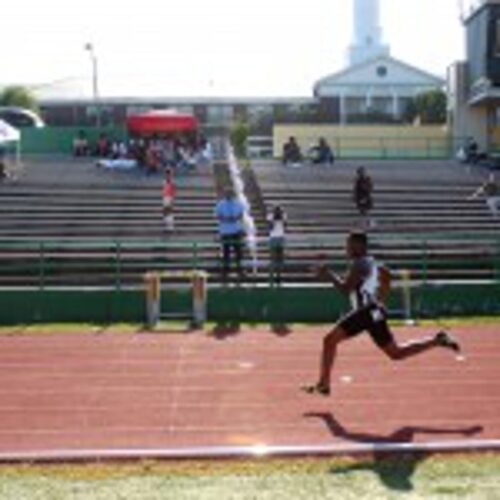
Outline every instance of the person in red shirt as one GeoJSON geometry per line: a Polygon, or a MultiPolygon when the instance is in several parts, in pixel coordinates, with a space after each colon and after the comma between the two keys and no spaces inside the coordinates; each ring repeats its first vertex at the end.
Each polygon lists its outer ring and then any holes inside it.
{"type": "Polygon", "coordinates": [[[165,232],[172,232],[174,229],[174,216],[173,212],[174,208],[174,202],[176,190],[173,178],[173,173],[171,169],[167,168],[165,172],[165,179],[163,185],[162,191],[163,203],[163,213],[165,232]]]}

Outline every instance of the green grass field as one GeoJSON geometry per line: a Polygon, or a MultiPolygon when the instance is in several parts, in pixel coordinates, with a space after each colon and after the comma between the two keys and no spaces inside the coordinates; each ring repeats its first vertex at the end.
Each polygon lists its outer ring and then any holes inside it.
{"type": "Polygon", "coordinates": [[[0,469],[0,499],[5,500],[46,500],[118,500],[203,499],[218,500],[227,499],[242,500],[259,499],[272,500],[307,499],[387,499],[403,497],[410,499],[449,498],[480,499],[500,499],[500,455],[486,454],[479,456],[440,456],[428,457],[410,456],[362,461],[351,459],[258,460],[252,461],[158,462],[142,462],[134,464],[121,464],[38,466],[5,466],[0,469]]]}
{"type": "MultiPolygon", "coordinates": [[[[133,334],[146,331],[144,325],[136,323],[120,323],[106,324],[84,323],[43,323],[39,324],[33,324],[4,326],[0,325],[0,335],[30,335],[73,334],[95,333],[96,334],[112,333],[117,334],[133,334]]],[[[500,324],[500,316],[479,316],[477,317],[451,318],[439,320],[418,320],[417,325],[432,328],[443,328],[452,329],[455,327],[486,324],[485,325],[500,324]]],[[[186,321],[170,321],[160,323],[157,331],[169,331],[180,333],[186,330],[188,326],[186,321]]],[[[243,323],[240,327],[247,327],[251,329],[256,327],[269,325],[258,323],[243,323]]],[[[394,320],[390,322],[393,326],[398,327],[404,326],[404,321],[400,320],[394,320]]],[[[208,321],[205,325],[205,330],[211,330],[217,325],[208,321]]],[[[323,325],[327,328],[331,327],[331,323],[323,325]]],[[[307,326],[302,324],[298,324],[295,326],[307,326]]],[[[290,324],[289,327],[293,328],[294,324],[290,324]]]]}

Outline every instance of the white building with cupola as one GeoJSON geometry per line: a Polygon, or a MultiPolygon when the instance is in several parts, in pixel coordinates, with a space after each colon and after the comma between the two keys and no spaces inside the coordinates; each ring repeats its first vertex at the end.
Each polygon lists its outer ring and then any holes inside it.
{"type": "Polygon", "coordinates": [[[337,109],[340,123],[355,122],[357,117],[369,114],[388,117],[397,120],[403,115],[410,100],[419,94],[432,90],[443,89],[445,83],[444,79],[392,57],[389,45],[384,43],[383,32],[380,21],[380,7],[379,0],[353,0],[353,41],[348,50],[348,64],[345,69],[322,78],[314,84],[314,95],[322,104],[322,108],[337,109]]]}

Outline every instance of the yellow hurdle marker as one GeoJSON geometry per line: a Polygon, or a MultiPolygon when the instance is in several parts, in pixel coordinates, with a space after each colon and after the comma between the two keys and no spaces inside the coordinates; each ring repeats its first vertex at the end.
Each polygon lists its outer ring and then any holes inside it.
{"type": "Polygon", "coordinates": [[[206,320],[207,306],[207,283],[208,275],[205,271],[194,270],[192,271],[170,271],[148,272],[144,275],[144,279],[146,292],[146,304],[147,324],[150,329],[154,329],[161,318],[161,279],[175,279],[177,278],[190,280],[192,293],[192,313],[187,319],[191,319],[192,325],[197,328],[201,328],[206,320]]]}

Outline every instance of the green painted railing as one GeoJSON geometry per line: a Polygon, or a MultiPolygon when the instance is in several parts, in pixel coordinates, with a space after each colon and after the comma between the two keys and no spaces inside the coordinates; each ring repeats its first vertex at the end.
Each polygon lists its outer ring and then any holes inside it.
{"type": "MultiPolygon", "coordinates": [[[[275,322],[298,321],[318,322],[335,321],[348,307],[347,300],[330,286],[314,282],[281,286],[270,286],[267,280],[269,269],[266,242],[260,242],[259,281],[247,279],[241,287],[234,283],[229,286],[219,286],[218,245],[216,241],[177,243],[145,240],[77,241],[24,241],[12,239],[0,241],[0,324],[40,322],[86,322],[145,321],[146,307],[143,277],[144,271],[176,269],[203,269],[209,272],[208,318],[213,321],[264,321],[275,322]]],[[[416,318],[467,315],[500,315],[500,238],[493,234],[436,235],[387,235],[372,237],[373,254],[378,257],[389,251],[409,252],[407,256],[396,255],[386,261],[393,270],[411,270],[411,315],[416,318]],[[445,242],[452,243],[458,248],[484,252],[483,258],[468,259],[463,256],[452,261],[432,254],[438,245],[445,242]],[[446,279],[447,270],[461,268],[468,272],[478,273],[487,279],[446,279]],[[437,280],[439,273],[443,273],[443,279],[437,280]]],[[[287,254],[306,253],[306,258],[286,263],[285,273],[299,269],[310,276],[309,266],[315,263],[319,254],[329,255],[328,262],[341,273],[346,267],[343,237],[315,238],[291,238],[287,246],[287,254]]],[[[191,300],[189,287],[171,282],[162,295],[162,312],[189,310],[191,300]]],[[[401,317],[406,315],[404,280],[396,272],[396,282],[389,304],[389,310],[401,317]]]]}
{"type": "MultiPolygon", "coordinates": [[[[204,269],[215,274],[218,282],[218,245],[217,241],[174,243],[158,240],[34,240],[0,239],[0,286],[19,284],[43,289],[55,286],[100,286],[119,290],[125,286],[140,286],[141,273],[154,270],[195,269],[204,269]]],[[[409,270],[414,279],[425,283],[438,279],[453,281],[446,275],[451,272],[457,277],[463,269],[463,277],[454,278],[463,282],[467,276],[500,281],[500,236],[489,234],[454,234],[449,235],[395,235],[373,236],[371,244],[375,256],[382,259],[392,268],[409,270]]],[[[287,256],[282,274],[307,273],[308,267],[316,263],[319,255],[329,255],[331,265],[340,272],[345,266],[344,237],[291,237],[287,243],[287,256]]],[[[266,241],[260,241],[258,248],[257,269],[261,283],[267,280],[262,276],[269,274],[269,254],[266,241]]],[[[247,273],[252,274],[253,262],[250,256],[246,259],[247,273]]]]}

